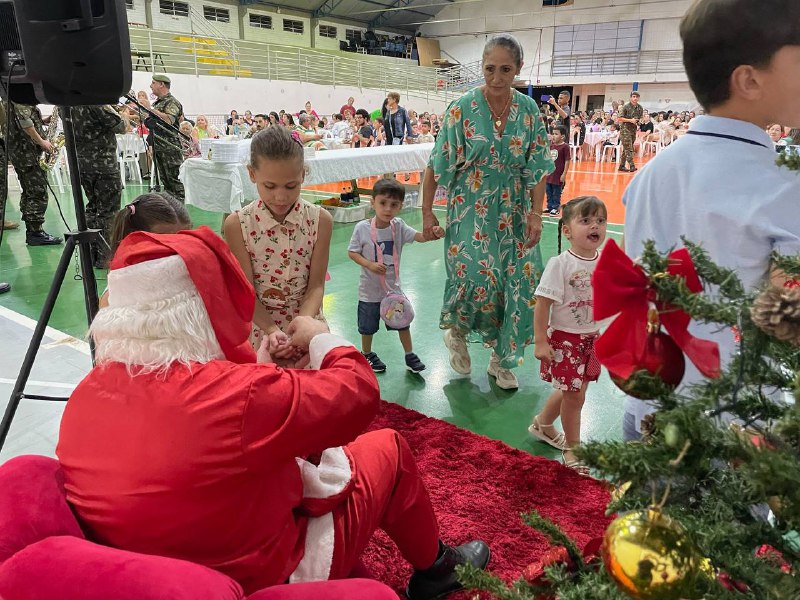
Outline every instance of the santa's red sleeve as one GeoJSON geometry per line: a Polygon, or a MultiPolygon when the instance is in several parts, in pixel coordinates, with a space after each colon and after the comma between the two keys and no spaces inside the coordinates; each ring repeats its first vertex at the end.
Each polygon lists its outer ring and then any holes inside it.
{"type": "Polygon", "coordinates": [[[331,333],[315,336],[310,346],[311,369],[303,370],[282,369],[269,365],[255,365],[243,416],[242,431],[243,450],[252,468],[267,468],[277,460],[293,457],[304,457],[319,453],[328,448],[345,445],[362,433],[372,420],[377,412],[380,393],[377,381],[369,364],[359,351],[347,341],[331,333]]]}

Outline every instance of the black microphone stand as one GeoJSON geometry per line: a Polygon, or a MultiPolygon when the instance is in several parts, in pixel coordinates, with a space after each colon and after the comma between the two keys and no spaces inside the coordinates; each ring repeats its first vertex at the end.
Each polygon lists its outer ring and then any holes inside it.
{"type": "MultiPolygon", "coordinates": [[[[191,142],[191,137],[186,135],[181,132],[178,125],[169,124],[149,108],[141,104],[131,95],[129,94],[124,97],[138,107],[141,120],[141,112],[143,111],[147,113],[151,122],[148,126],[153,142],[153,166],[151,174],[151,180],[150,191],[161,191],[160,180],[158,174],[157,159],[157,150],[158,136],[155,131],[160,126],[164,131],[171,130],[181,138],[191,142]]],[[[164,139],[160,141],[176,149],[175,145],[164,139]]],[[[177,148],[182,152],[183,148],[177,148]]]]}
{"type": "Polygon", "coordinates": [[[128,94],[122,97],[128,101],[125,106],[132,109],[131,104],[132,104],[136,107],[138,119],[137,134],[145,147],[145,153],[147,160],[145,161],[148,168],[147,177],[150,181],[150,186],[149,191],[153,191],[152,182],[153,173],[152,172],[152,157],[148,154],[149,146],[148,142],[142,130],[143,127],[146,127],[145,120],[143,117],[142,108],[138,102],[134,100],[132,94],[128,94]]]}

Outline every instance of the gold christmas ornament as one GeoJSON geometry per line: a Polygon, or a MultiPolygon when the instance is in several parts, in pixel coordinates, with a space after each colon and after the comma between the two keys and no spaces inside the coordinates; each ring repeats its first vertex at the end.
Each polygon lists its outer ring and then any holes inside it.
{"type": "Polygon", "coordinates": [[[754,323],[764,332],[781,341],[788,342],[795,346],[800,346],[800,288],[782,288],[770,287],[757,296],[751,308],[751,315],[754,323]]]}
{"type": "Polygon", "coordinates": [[[635,600],[670,600],[698,598],[697,583],[699,577],[708,577],[710,563],[702,557],[689,541],[682,525],[655,508],[625,513],[611,523],[605,533],[602,549],[602,557],[607,571],[619,586],[635,600]]]}

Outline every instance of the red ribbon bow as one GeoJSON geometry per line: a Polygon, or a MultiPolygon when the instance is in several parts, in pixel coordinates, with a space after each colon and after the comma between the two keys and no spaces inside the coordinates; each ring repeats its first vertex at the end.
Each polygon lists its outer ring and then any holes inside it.
{"type": "MultiPolygon", "coordinates": [[[[620,314],[597,340],[595,346],[598,358],[612,375],[627,379],[641,366],[637,359],[643,355],[646,348],[649,302],[654,302],[659,313],[660,320],[671,337],[703,375],[712,378],[718,377],[720,370],[719,344],[693,337],[687,329],[691,319],[688,314],[674,306],[658,300],[644,269],[632,261],[617,245],[613,240],[609,240],[602,252],[592,278],[594,319],[598,321],[620,314]]],[[[682,277],[690,291],[697,293],[703,289],[689,252],[684,248],[672,252],[669,256],[668,275],[682,277]]]]}

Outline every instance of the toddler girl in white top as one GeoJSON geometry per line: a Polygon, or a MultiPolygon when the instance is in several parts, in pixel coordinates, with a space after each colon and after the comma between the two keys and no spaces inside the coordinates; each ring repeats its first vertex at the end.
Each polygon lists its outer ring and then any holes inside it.
{"type": "Polygon", "coordinates": [[[570,241],[571,247],[548,262],[535,293],[534,333],[535,357],[541,361],[541,376],[544,381],[550,381],[555,389],[541,412],[535,416],[529,430],[532,435],[562,451],[565,464],[587,475],[589,470],[577,460],[571,449],[580,444],[580,419],[588,382],[598,380],[600,365],[594,350],[594,342],[599,328],[593,317],[593,305],[591,279],[599,254],[598,249],[606,238],[607,210],[602,201],[592,195],[575,198],[562,207],[561,230],[559,234],[559,253],[562,233],[570,241]],[[560,416],[563,433],[557,432],[552,423],[560,416]]]}

